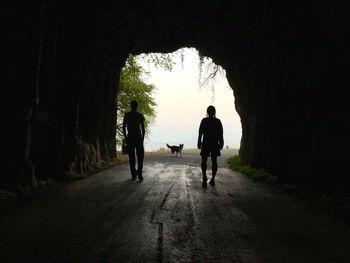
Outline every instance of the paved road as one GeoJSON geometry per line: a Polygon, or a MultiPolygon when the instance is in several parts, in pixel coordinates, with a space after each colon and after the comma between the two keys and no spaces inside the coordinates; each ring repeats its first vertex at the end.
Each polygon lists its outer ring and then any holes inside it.
{"type": "Polygon", "coordinates": [[[340,222],[325,215],[316,209],[307,208],[301,201],[280,193],[229,169],[225,163],[226,159],[231,152],[226,151],[219,160],[219,169],[215,187],[202,188],[198,152],[185,151],[182,158],[170,157],[168,153],[149,157],[145,160],[144,182],[131,181],[128,166],[124,164],[79,181],[67,185],[43,199],[35,200],[0,216],[0,262],[223,262],[350,262],[350,228],[340,222]]]}

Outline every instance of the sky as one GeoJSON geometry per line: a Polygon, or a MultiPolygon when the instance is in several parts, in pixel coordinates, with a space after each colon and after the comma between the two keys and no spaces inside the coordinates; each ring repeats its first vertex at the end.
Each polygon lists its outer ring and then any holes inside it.
{"type": "MultiPolygon", "coordinates": [[[[220,119],[223,125],[224,133],[224,143],[231,148],[239,148],[241,136],[241,125],[240,118],[235,109],[233,92],[228,83],[225,74],[220,74],[215,80],[201,88],[199,82],[199,59],[198,52],[194,49],[185,48],[183,51],[183,59],[182,63],[179,55],[175,56],[174,60],[176,63],[171,71],[166,70],[148,63],[138,55],[137,61],[147,70],[150,72],[150,76],[145,77],[145,82],[149,84],[154,84],[156,88],[154,95],[157,105],[156,109],[157,115],[155,122],[151,128],[151,133],[145,143],[145,151],[154,151],[166,146],[167,143],[173,145],[184,144],[184,148],[196,148],[199,125],[201,121],[206,115],[206,110],[209,105],[215,106],[216,110],[216,117],[220,119]]],[[[202,77],[208,75],[204,67],[202,77]]]]}

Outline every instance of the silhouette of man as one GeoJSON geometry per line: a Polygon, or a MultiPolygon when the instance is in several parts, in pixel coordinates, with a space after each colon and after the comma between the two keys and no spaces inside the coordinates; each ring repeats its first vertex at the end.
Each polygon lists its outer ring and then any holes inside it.
{"type": "Polygon", "coordinates": [[[123,133],[126,143],[128,151],[130,169],[132,178],[134,181],[138,176],[139,181],[142,182],[143,178],[142,174],[144,154],[144,148],[143,143],[145,134],[144,117],[141,113],[137,112],[138,105],[136,100],[130,101],[131,111],[126,113],[123,120],[123,133]],[[136,171],[135,164],[135,149],[136,151],[138,165],[138,169],[136,171]]]}
{"type": "Polygon", "coordinates": [[[220,151],[223,147],[224,143],[223,136],[223,129],[221,121],[215,116],[216,110],[214,106],[209,106],[207,109],[207,117],[202,119],[200,125],[197,145],[198,149],[201,149],[200,155],[202,156],[202,161],[201,166],[203,178],[202,184],[203,188],[207,186],[207,178],[206,174],[207,164],[207,158],[211,155],[212,165],[212,177],[209,183],[213,186],[215,185],[215,178],[217,171],[218,167],[217,160],[217,156],[221,156],[220,151]]]}

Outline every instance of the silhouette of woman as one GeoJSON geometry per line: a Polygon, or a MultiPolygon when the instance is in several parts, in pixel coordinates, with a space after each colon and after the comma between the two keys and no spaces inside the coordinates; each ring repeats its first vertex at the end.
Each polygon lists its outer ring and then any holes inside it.
{"type": "Polygon", "coordinates": [[[209,106],[207,109],[207,117],[202,119],[201,123],[200,123],[197,147],[201,150],[200,154],[202,157],[202,161],[201,166],[203,177],[202,186],[205,187],[207,186],[207,178],[206,174],[207,164],[207,158],[211,155],[212,165],[212,177],[209,184],[213,186],[215,185],[215,178],[217,171],[218,167],[217,162],[217,156],[221,156],[220,151],[223,147],[224,143],[223,136],[223,129],[221,121],[215,116],[216,110],[214,106],[209,106]]]}

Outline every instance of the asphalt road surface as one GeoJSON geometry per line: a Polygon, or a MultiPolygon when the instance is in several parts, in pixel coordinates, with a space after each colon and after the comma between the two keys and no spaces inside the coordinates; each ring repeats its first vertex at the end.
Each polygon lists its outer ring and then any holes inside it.
{"type": "Polygon", "coordinates": [[[219,160],[219,167],[215,187],[209,186],[204,190],[201,185],[200,159],[197,151],[184,151],[182,158],[170,157],[169,152],[145,158],[144,182],[132,181],[127,164],[120,165],[87,178],[64,186],[54,192],[1,214],[0,223],[0,262],[221,262],[350,262],[350,227],[316,209],[305,205],[302,201],[265,186],[229,169],[225,161],[232,151],[225,150],[219,160]]]}

